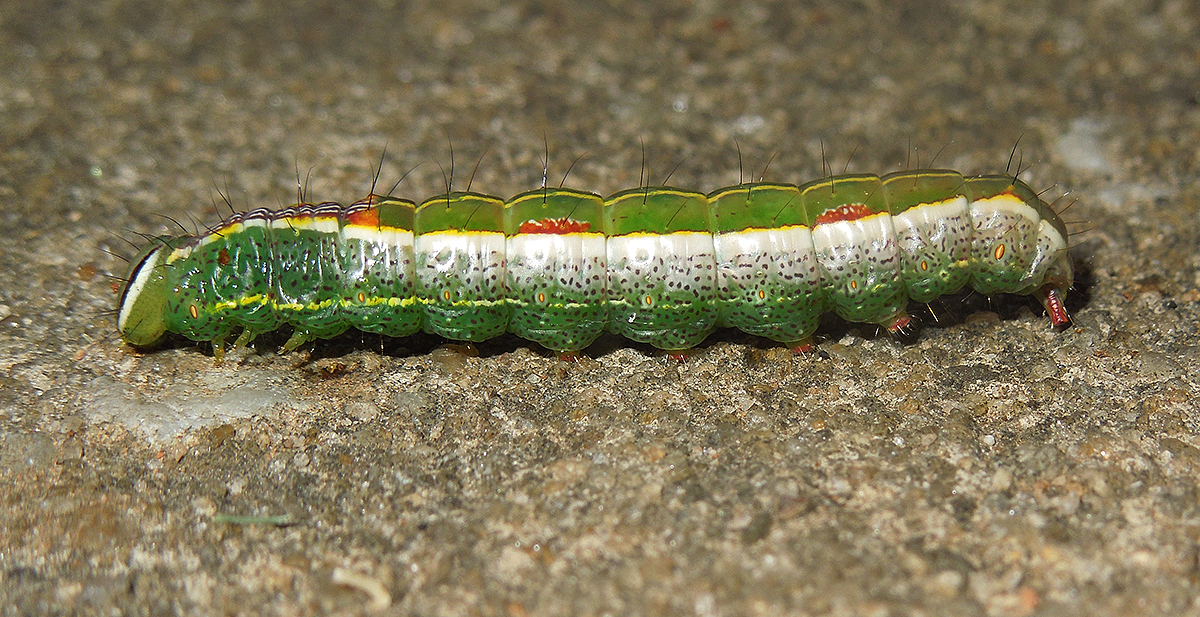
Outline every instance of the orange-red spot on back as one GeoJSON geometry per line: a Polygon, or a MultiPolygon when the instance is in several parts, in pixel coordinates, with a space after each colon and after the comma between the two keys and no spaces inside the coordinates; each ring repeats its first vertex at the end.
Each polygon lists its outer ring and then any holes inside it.
{"type": "Polygon", "coordinates": [[[379,212],[377,208],[370,208],[368,209],[360,210],[353,213],[346,217],[346,222],[351,225],[355,225],[371,227],[380,227],[379,212]]]}
{"type": "Polygon", "coordinates": [[[854,221],[875,214],[870,208],[862,204],[847,204],[825,212],[818,216],[814,224],[818,225],[842,221],[854,221]]]}
{"type": "Polygon", "coordinates": [[[528,233],[553,234],[563,235],[565,234],[586,232],[590,230],[591,223],[572,220],[568,217],[561,218],[550,218],[539,220],[531,220],[521,223],[518,232],[524,234],[528,233]]]}

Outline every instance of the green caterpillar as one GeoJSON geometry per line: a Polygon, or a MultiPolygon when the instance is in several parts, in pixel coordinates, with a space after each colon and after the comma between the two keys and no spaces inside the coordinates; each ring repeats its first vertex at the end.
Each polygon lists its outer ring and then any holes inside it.
{"type": "Polygon", "coordinates": [[[422,331],[455,340],[482,341],[509,331],[567,357],[585,348],[605,330],[676,353],[697,345],[717,327],[731,327],[806,351],[821,314],[830,310],[848,321],[878,324],[899,335],[909,330],[908,301],[926,302],[969,285],[980,293],[1036,294],[1056,327],[1070,322],[1062,299],[1073,283],[1065,223],[1026,183],[1006,174],[966,178],[954,171],[923,169],[885,175],[838,175],[805,184],[743,183],[706,194],[672,187],[638,187],[608,197],[566,188],[539,188],[507,200],[471,192],[449,192],[421,202],[373,194],[353,204],[300,204],[276,211],[260,209],[234,215],[202,235],[160,236],[136,256],[119,296],[118,326],[125,343],[140,347],[152,345],[169,332],[212,343],[218,359],[230,334],[241,328],[237,346],[286,324],[295,329],[284,350],[354,329],[398,338],[422,331]]]}

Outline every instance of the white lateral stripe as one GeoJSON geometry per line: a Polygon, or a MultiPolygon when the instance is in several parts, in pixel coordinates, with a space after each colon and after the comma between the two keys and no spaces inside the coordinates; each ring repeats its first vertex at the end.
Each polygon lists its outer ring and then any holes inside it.
{"type": "Polygon", "coordinates": [[[822,264],[833,264],[847,258],[856,253],[861,253],[872,249],[876,252],[888,252],[887,245],[891,245],[890,251],[895,257],[895,232],[890,215],[875,215],[850,221],[840,221],[818,225],[813,231],[813,240],[815,249],[822,264]]]}
{"type": "Polygon", "coordinates": [[[1060,251],[1067,248],[1067,243],[1056,227],[1046,220],[1042,220],[1039,227],[1039,231],[1040,235],[1048,239],[1053,250],[1060,251]]]}
{"type": "Polygon", "coordinates": [[[1023,217],[1030,221],[1040,221],[1040,216],[1034,208],[1019,198],[1009,194],[1001,194],[995,196],[973,201],[971,205],[972,219],[984,218],[976,213],[976,211],[986,211],[1001,212],[1023,217]]]}
{"type": "Polygon", "coordinates": [[[695,255],[713,255],[713,236],[707,233],[697,232],[678,232],[664,235],[648,234],[633,234],[609,237],[607,241],[607,252],[610,265],[623,257],[634,263],[647,263],[656,258],[672,261],[680,260],[695,255]]]}
{"type": "Polygon", "coordinates": [[[598,259],[601,265],[605,264],[607,256],[605,238],[600,234],[520,234],[506,238],[506,259],[510,271],[515,267],[530,273],[545,269],[564,270],[571,266],[581,269],[593,259],[598,259]]]}
{"type": "Polygon", "coordinates": [[[955,199],[935,204],[925,204],[912,207],[899,214],[893,216],[893,223],[898,235],[904,235],[903,230],[913,227],[920,229],[927,229],[929,220],[942,220],[965,217],[969,215],[968,203],[965,196],[960,196],[955,199]]]}
{"type": "Polygon", "coordinates": [[[786,228],[772,229],[757,229],[723,233],[714,236],[714,247],[718,262],[729,262],[740,256],[794,254],[804,252],[813,253],[812,235],[809,228],[801,226],[790,226],[786,228]]]}
{"type": "Polygon", "coordinates": [[[484,255],[495,253],[503,260],[505,249],[505,237],[503,233],[497,232],[474,232],[440,231],[425,233],[417,236],[415,240],[415,249],[418,254],[436,255],[446,251],[453,253],[462,253],[484,255]]]}

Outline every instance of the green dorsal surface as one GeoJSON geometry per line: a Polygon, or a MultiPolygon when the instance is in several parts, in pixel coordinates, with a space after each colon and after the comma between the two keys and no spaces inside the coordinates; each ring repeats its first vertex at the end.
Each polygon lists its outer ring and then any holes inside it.
{"type": "Polygon", "coordinates": [[[416,235],[439,231],[467,231],[504,232],[503,217],[504,201],[498,198],[478,193],[464,192],[452,192],[430,198],[421,203],[415,212],[414,229],[416,235]]]}
{"type": "Polygon", "coordinates": [[[506,202],[504,209],[504,232],[510,236],[520,233],[556,233],[585,232],[602,233],[603,224],[603,199],[597,194],[566,188],[541,188],[515,196],[506,202]]]}
{"type": "Polygon", "coordinates": [[[821,215],[848,206],[864,206],[872,213],[887,212],[887,206],[882,190],[882,182],[878,176],[869,174],[855,174],[829,177],[799,186],[803,207],[814,224],[820,221],[821,215]]]}
{"type": "Polygon", "coordinates": [[[792,185],[769,183],[747,183],[728,187],[710,193],[708,197],[714,216],[714,232],[721,233],[757,228],[770,229],[799,225],[809,226],[813,222],[802,206],[798,188],[792,185]]]}
{"type": "Polygon", "coordinates": [[[388,196],[383,197],[377,196],[372,196],[377,205],[378,219],[378,224],[383,227],[390,227],[402,230],[413,231],[414,215],[416,207],[414,201],[388,196]]]}
{"type": "Polygon", "coordinates": [[[634,233],[647,233],[666,234],[678,232],[694,232],[711,233],[711,213],[706,196],[702,193],[669,187],[643,187],[623,191],[609,197],[604,201],[605,219],[605,233],[609,236],[619,236],[634,233]]]}
{"type": "Polygon", "coordinates": [[[890,213],[895,215],[907,210],[911,207],[942,202],[966,195],[966,186],[963,176],[957,172],[946,170],[920,170],[895,172],[882,177],[883,193],[890,213]]]}

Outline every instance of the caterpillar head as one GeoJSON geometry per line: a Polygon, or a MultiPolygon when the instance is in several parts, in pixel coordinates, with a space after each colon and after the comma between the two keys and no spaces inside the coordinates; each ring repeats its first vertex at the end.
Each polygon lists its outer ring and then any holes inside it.
{"type": "Polygon", "coordinates": [[[118,328],[124,341],[130,345],[138,347],[151,346],[162,338],[166,331],[165,313],[170,292],[165,274],[165,263],[172,250],[167,237],[160,237],[148,246],[142,249],[133,261],[120,292],[118,307],[118,328]]]}

